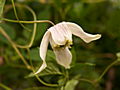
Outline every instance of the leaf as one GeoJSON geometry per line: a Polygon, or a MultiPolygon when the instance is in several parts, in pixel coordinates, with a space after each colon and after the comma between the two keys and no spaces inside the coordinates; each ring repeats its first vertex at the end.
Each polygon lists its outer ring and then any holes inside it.
{"type": "MultiPolygon", "coordinates": [[[[52,50],[48,50],[47,52],[46,59],[47,64],[47,68],[44,70],[39,74],[37,75],[40,76],[53,75],[61,75],[62,74],[59,70],[58,66],[55,61],[55,56],[53,51],[52,50]]],[[[39,52],[39,48],[34,48],[30,50],[30,56],[31,60],[36,61],[40,61],[38,64],[38,66],[35,70],[36,72],[39,67],[40,67],[42,63],[41,64],[42,60],[40,57],[39,52]]],[[[25,77],[33,77],[34,75],[33,71],[32,73],[31,73],[27,76],[25,77]]],[[[24,56],[26,56],[25,53],[24,56]]]]}
{"type": "Polygon", "coordinates": [[[75,90],[75,88],[79,81],[75,79],[71,79],[73,80],[68,81],[65,87],[65,90],[75,90]]]}
{"type": "Polygon", "coordinates": [[[29,56],[23,49],[22,53],[25,58],[30,59],[33,61],[36,61],[40,63],[42,62],[42,58],[41,60],[39,53],[39,48],[37,47],[35,48],[30,49],[29,56]]]}
{"type": "MultiPolygon", "coordinates": [[[[42,76],[55,75],[62,75],[62,74],[57,66],[58,65],[56,65],[52,62],[53,63],[49,62],[47,64],[47,68],[38,74],[38,76],[42,76]]],[[[26,76],[26,78],[35,76],[33,72],[31,73],[30,74],[26,76]]],[[[38,69],[40,67],[39,65],[38,69]]],[[[35,71],[37,71],[36,69],[35,71]]]]}
{"type": "Polygon", "coordinates": [[[42,61],[39,55],[39,48],[34,48],[30,50],[30,59],[34,61],[42,61]]]}
{"type": "Polygon", "coordinates": [[[52,50],[48,50],[47,53],[46,60],[56,60],[54,52],[52,50]]]}
{"type": "Polygon", "coordinates": [[[3,12],[3,10],[5,3],[6,0],[0,0],[0,20],[1,20],[3,12]]]}
{"type": "MultiPolygon", "coordinates": [[[[0,22],[0,27],[2,27],[9,36],[11,39],[15,39],[16,34],[14,29],[9,25],[4,23],[5,24],[1,23],[0,22]]],[[[0,41],[5,42],[3,43],[8,43],[7,39],[3,36],[0,34],[0,41]]]]}
{"type": "MultiPolygon", "coordinates": [[[[35,41],[40,39],[42,38],[45,32],[48,28],[48,23],[41,23],[37,24],[37,32],[36,30],[37,33],[36,34],[35,41]]],[[[49,11],[50,7],[46,7],[43,11],[40,11],[40,12],[37,17],[38,17],[38,20],[49,20],[50,18],[50,9],[49,11]]],[[[38,42],[39,41],[37,41],[37,42],[38,42]]]]}
{"type": "Polygon", "coordinates": [[[62,75],[62,74],[59,69],[57,65],[52,62],[48,62],[47,65],[48,65],[46,69],[42,72],[39,74],[37,75],[41,76],[52,75],[62,75]]]}
{"type": "Polygon", "coordinates": [[[75,64],[76,60],[76,52],[74,47],[73,46],[71,50],[72,56],[72,64],[75,64]]]}
{"type": "Polygon", "coordinates": [[[61,8],[62,6],[62,0],[52,0],[54,1],[54,5],[56,5],[56,8],[61,8]]]}
{"type": "Polygon", "coordinates": [[[75,76],[79,74],[79,76],[80,74],[82,78],[94,79],[98,77],[98,75],[95,71],[94,66],[94,64],[88,63],[77,63],[75,66],[70,69],[70,74],[73,76],[75,76]]]}
{"type": "MultiPolygon", "coordinates": [[[[117,33],[120,33],[120,22],[119,24],[120,18],[120,10],[118,9],[116,9],[114,10],[109,13],[110,15],[109,14],[109,19],[106,24],[107,24],[105,29],[107,30],[107,33],[111,34],[112,37],[116,38],[116,37],[120,39],[120,35],[117,33]]],[[[108,47],[109,47],[109,46],[108,45],[108,47]]],[[[110,46],[110,48],[111,48],[111,47],[110,46]]]]}
{"type": "MultiPolygon", "coordinates": [[[[33,61],[42,61],[42,59],[40,57],[39,52],[39,48],[38,47],[36,48],[32,48],[30,51],[30,59],[33,61]]],[[[55,56],[53,51],[52,50],[48,50],[47,53],[46,57],[46,61],[55,60],[55,56]]],[[[26,56],[25,54],[24,56],[26,56]]],[[[28,58],[27,56],[26,58],[28,58]]]]}
{"type": "MultiPolygon", "coordinates": [[[[79,83],[77,88],[79,89],[77,90],[96,90],[96,88],[91,84],[87,82],[81,82],[79,83]]],[[[97,86],[97,90],[102,90],[104,89],[100,89],[100,85],[98,88],[97,86]]]]}

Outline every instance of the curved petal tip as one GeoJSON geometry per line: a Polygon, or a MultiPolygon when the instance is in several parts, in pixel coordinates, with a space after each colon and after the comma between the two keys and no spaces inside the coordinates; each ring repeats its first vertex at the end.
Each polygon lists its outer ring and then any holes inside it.
{"type": "Polygon", "coordinates": [[[98,39],[102,37],[100,36],[102,35],[98,34],[95,35],[84,32],[82,28],[78,25],[74,23],[68,22],[66,22],[66,26],[67,25],[69,29],[72,33],[73,34],[76,36],[80,37],[81,39],[87,43],[89,43],[90,42],[98,39]]]}
{"type": "Polygon", "coordinates": [[[103,36],[101,34],[97,34],[96,36],[96,40],[101,38],[103,36]]]}
{"type": "Polygon", "coordinates": [[[95,40],[100,39],[102,35],[100,34],[95,34],[97,35],[93,35],[93,37],[89,37],[91,38],[87,40],[86,43],[88,43],[95,40]]]}
{"type": "Polygon", "coordinates": [[[39,73],[44,70],[47,66],[46,62],[43,62],[42,66],[38,69],[38,71],[34,73],[35,75],[39,73]]]}
{"type": "Polygon", "coordinates": [[[82,39],[87,43],[89,43],[93,41],[101,38],[101,34],[96,34],[94,35],[86,33],[86,37],[85,35],[82,39]]]}

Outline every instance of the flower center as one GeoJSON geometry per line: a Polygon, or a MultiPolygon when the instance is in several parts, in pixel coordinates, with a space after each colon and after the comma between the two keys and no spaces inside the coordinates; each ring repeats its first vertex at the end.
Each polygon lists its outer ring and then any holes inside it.
{"type": "Polygon", "coordinates": [[[58,49],[65,48],[66,47],[71,48],[72,43],[73,45],[72,41],[68,40],[67,39],[65,45],[54,45],[54,49],[58,49]]]}

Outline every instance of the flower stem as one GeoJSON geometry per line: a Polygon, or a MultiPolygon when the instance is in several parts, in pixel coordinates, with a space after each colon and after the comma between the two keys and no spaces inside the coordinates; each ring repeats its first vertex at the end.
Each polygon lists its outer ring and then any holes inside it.
{"type": "Polygon", "coordinates": [[[99,79],[95,80],[95,83],[99,82],[109,69],[117,63],[119,62],[119,59],[113,62],[109,65],[107,66],[103,72],[98,78],[99,79]]]}
{"type": "Polygon", "coordinates": [[[93,85],[94,85],[94,82],[90,80],[82,78],[78,80],[82,81],[87,82],[93,85]]]}
{"type": "Polygon", "coordinates": [[[0,82],[0,87],[4,88],[6,90],[12,90],[12,89],[1,83],[0,82]]]}

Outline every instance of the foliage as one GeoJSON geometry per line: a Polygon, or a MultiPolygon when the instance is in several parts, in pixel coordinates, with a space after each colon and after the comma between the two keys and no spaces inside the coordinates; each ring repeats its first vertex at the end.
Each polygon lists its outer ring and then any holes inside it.
{"type": "Polygon", "coordinates": [[[95,89],[102,90],[107,90],[108,86],[107,84],[110,83],[111,89],[114,90],[119,90],[120,88],[118,83],[120,82],[119,74],[120,48],[120,22],[119,24],[120,18],[120,0],[0,0],[0,59],[0,90],[4,89],[9,90],[13,89],[14,90],[97,90],[95,89]],[[96,41],[89,44],[84,43],[80,38],[73,37],[74,41],[74,45],[73,45],[71,50],[73,57],[71,67],[71,69],[66,70],[61,66],[56,63],[55,56],[50,46],[47,54],[47,59],[46,59],[48,66],[44,71],[37,75],[34,75],[34,72],[39,68],[42,63],[42,61],[39,55],[39,46],[42,38],[45,32],[48,28],[53,25],[49,22],[39,23],[29,23],[29,21],[36,21],[36,16],[38,21],[45,20],[49,20],[55,23],[55,24],[64,21],[68,21],[76,23],[80,25],[86,32],[95,33],[102,33],[102,38],[96,41]],[[22,23],[19,21],[25,21],[28,23],[22,23]],[[33,33],[36,30],[35,38],[33,33]]]}

